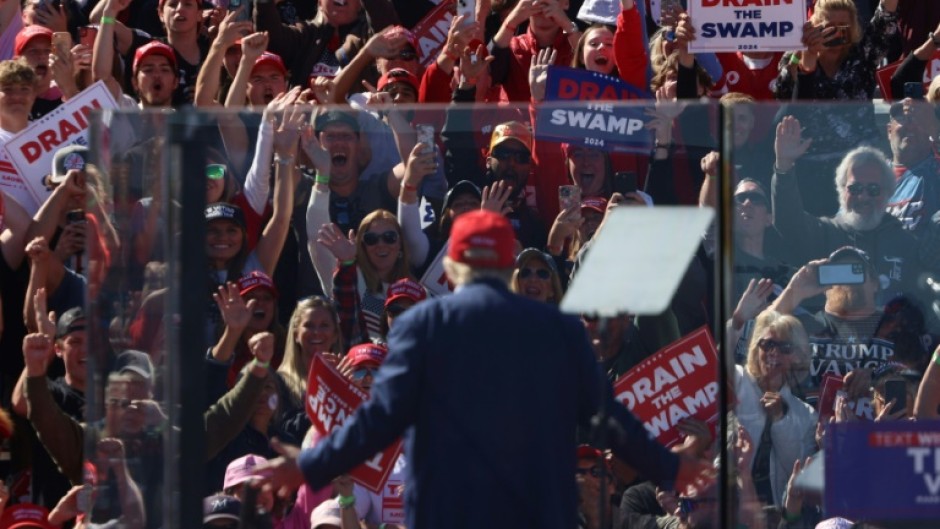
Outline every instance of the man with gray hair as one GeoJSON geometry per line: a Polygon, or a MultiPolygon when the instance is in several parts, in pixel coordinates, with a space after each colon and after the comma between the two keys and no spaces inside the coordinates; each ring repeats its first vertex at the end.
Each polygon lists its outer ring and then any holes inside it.
{"type": "Polygon", "coordinates": [[[838,248],[851,245],[870,255],[878,280],[878,304],[882,305],[898,294],[914,294],[920,281],[921,265],[917,258],[917,244],[912,234],[904,228],[900,220],[886,213],[887,204],[895,189],[895,175],[884,155],[877,149],[870,147],[859,147],[846,154],[836,170],[835,183],[838,194],[839,210],[834,217],[816,217],[804,211],[794,167],[796,160],[808,149],[811,140],[802,140],[799,120],[787,115],[777,127],[775,145],[776,159],[772,184],[773,224],[793,252],[797,262],[806,262],[825,257],[838,248]]]}

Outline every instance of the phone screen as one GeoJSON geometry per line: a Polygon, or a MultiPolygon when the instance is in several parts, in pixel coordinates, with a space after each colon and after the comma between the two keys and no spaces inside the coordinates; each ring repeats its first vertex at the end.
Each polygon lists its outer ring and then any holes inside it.
{"type": "Polygon", "coordinates": [[[865,279],[864,265],[860,263],[832,263],[819,265],[818,270],[818,277],[820,286],[833,285],[845,285],[860,284],[864,283],[865,279]]]}
{"type": "Polygon", "coordinates": [[[638,187],[637,180],[637,174],[631,171],[627,172],[619,172],[615,173],[613,183],[613,191],[625,195],[636,192],[638,187]]]}
{"type": "Polygon", "coordinates": [[[884,396],[886,405],[895,399],[895,404],[891,411],[896,412],[906,407],[907,401],[907,383],[903,380],[889,380],[885,382],[885,392],[884,396]]]}

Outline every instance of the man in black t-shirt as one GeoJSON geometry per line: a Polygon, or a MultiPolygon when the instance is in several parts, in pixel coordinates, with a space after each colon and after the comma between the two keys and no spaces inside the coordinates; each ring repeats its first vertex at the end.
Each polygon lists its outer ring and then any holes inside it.
{"type": "MultiPolygon", "coordinates": [[[[65,365],[65,375],[47,382],[54,401],[62,411],[79,422],[84,420],[86,372],[86,322],[82,307],[75,307],[65,312],[59,317],[56,327],[55,353],[65,365]]],[[[32,471],[31,475],[32,481],[33,502],[51,509],[70,488],[69,480],[60,472],[43,446],[32,431],[31,434],[32,471]]],[[[14,391],[13,402],[14,412],[25,417],[27,413],[27,405],[24,391],[26,373],[25,368],[14,391]]]]}

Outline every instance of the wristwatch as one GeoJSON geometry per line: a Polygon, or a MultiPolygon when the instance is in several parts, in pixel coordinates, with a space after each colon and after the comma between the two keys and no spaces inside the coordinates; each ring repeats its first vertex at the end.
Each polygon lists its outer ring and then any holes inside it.
{"type": "Polygon", "coordinates": [[[579,27],[575,21],[570,21],[570,25],[567,29],[563,29],[563,34],[568,35],[580,32],[580,28],[579,27]]]}

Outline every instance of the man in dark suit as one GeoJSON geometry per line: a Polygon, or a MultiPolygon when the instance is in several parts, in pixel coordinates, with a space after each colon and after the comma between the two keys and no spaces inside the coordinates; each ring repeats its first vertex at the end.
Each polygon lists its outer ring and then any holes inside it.
{"type": "Polygon", "coordinates": [[[458,217],[451,234],[444,270],[458,289],[454,295],[419,304],[402,315],[389,334],[389,355],[377,374],[370,397],[344,425],[313,448],[300,453],[294,447],[279,446],[283,456],[271,463],[272,483],[277,488],[297,486],[304,480],[315,489],[323,486],[404,435],[408,465],[405,490],[406,526],[412,529],[460,527],[570,529],[576,526],[576,426],[586,426],[604,402],[616,425],[609,436],[616,454],[665,490],[693,481],[710,466],[705,462],[677,456],[650,439],[642,424],[612,398],[610,387],[600,369],[581,323],[551,306],[514,295],[507,287],[514,261],[514,232],[507,218],[490,211],[476,211],[458,217]]]}

